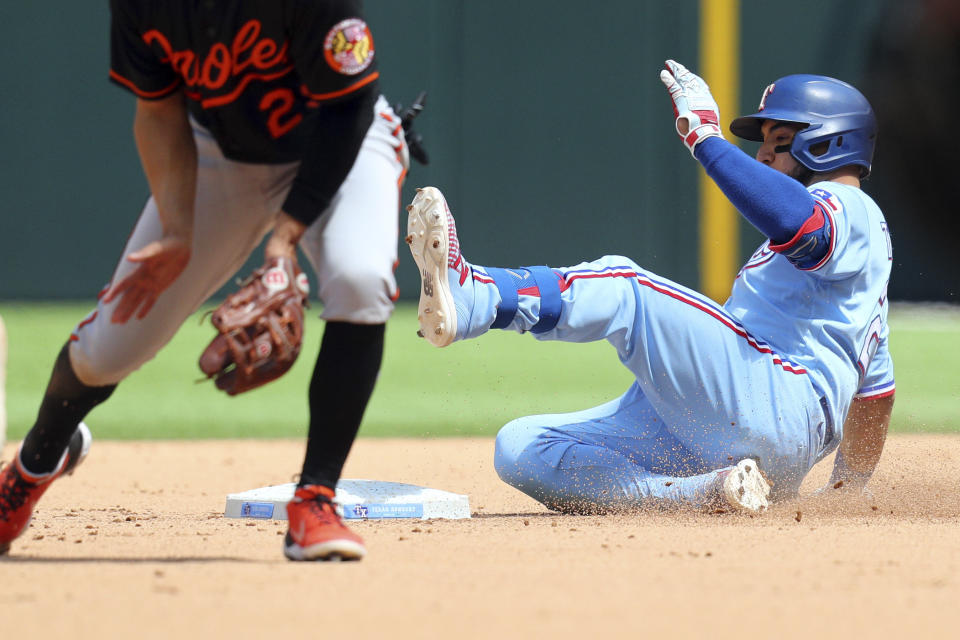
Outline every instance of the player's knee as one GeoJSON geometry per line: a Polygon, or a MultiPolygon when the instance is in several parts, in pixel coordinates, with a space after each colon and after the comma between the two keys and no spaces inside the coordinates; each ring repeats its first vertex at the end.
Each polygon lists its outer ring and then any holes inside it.
{"type": "Polygon", "coordinates": [[[515,487],[521,484],[521,457],[534,443],[535,437],[531,432],[529,426],[523,423],[522,419],[512,421],[500,429],[496,438],[494,456],[494,467],[501,480],[515,487]]]}
{"type": "Polygon", "coordinates": [[[373,269],[350,269],[333,274],[321,284],[319,294],[324,306],[323,318],[333,320],[370,324],[380,324],[386,322],[392,312],[396,288],[392,275],[373,269]]]}
{"type": "Polygon", "coordinates": [[[81,347],[76,343],[72,343],[70,351],[70,361],[75,375],[83,384],[93,387],[99,387],[117,384],[151,358],[153,353],[141,358],[133,359],[125,352],[121,350],[102,350],[95,352],[81,347]]]}
{"type": "Polygon", "coordinates": [[[543,455],[543,447],[550,447],[551,438],[543,426],[527,419],[521,418],[505,425],[498,433],[495,444],[494,467],[501,480],[515,489],[552,509],[565,510],[564,490],[558,483],[555,466],[551,460],[543,455]]]}

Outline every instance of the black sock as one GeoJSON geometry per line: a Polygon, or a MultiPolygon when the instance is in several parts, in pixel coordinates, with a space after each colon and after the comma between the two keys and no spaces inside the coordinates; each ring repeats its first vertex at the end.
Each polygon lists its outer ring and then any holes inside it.
{"type": "Polygon", "coordinates": [[[28,471],[38,474],[47,473],[54,470],[78,425],[93,408],[107,399],[117,385],[90,387],[79,381],[72,368],[69,357],[69,342],[61,350],[55,362],[49,383],[34,425],[23,440],[20,459],[28,471]]]}
{"type": "Polygon", "coordinates": [[[385,325],[362,325],[340,322],[327,322],[309,390],[310,419],[306,454],[299,484],[303,486],[313,484],[335,487],[359,427],[378,374],[383,354],[385,325]]]}

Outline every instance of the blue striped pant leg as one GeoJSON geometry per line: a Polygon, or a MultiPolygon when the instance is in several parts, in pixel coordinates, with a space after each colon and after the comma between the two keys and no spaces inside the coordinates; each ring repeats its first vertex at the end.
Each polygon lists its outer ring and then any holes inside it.
{"type": "Polygon", "coordinates": [[[716,499],[716,475],[702,459],[692,453],[674,436],[635,383],[623,396],[598,407],[574,413],[528,416],[508,423],[498,434],[495,451],[495,469],[505,482],[551,508],[571,512],[605,511],[639,507],[708,506],[716,499]]]}

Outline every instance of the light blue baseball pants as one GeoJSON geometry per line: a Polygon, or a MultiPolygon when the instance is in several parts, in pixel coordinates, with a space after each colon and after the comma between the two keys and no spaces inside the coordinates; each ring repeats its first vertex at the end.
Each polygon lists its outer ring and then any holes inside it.
{"type": "Polygon", "coordinates": [[[756,459],[772,487],[772,499],[793,495],[829,439],[831,430],[818,393],[803,368],[776,354],[768,344],[751,334],[723,308],[702,295],[646,271],[625,257],[607,256],[595,261],[553,271],[558,286],[538,287],[530,272],[473,266],[473,279],[460,292],[465,323],[458,331],[458,338],[477,337],[494,327],[534,333],[537,339],[573,342],[608,341],[636,381],[621,397],[597,407],[574,413],[530,416],[511,422],[501,429],[496,442],[495,467],[502,480],[552,508],[574,511],[657,505],[707,506],[717,497],[717,473],[748,457],[756,459]]]}

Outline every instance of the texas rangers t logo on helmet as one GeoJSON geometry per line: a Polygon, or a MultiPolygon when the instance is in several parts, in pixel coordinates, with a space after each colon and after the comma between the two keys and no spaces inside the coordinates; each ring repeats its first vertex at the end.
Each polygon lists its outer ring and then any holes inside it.
{"type": "Polygon", "coordinates": [[[758,111],[763,111],[765,107],[765,103],[768,96],[773,92],[775,87],[775,82],[766,87],[762,96],[759,106],[758,111]]]}

